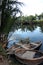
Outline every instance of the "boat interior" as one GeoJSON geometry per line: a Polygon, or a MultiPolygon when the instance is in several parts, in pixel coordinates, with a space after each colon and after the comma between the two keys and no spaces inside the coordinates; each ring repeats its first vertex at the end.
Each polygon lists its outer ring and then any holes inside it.
{"type": "Polygon", "coordinates": [[[43,56],[43,53],[35,51],[31,51],[22,49],[19,49],[15,51],[16,55],[21,58],[28,59],[38,58],[43,56]]]}
{"type": "Polygon", "coordinates": [[[20,47],[23,47],[29,49],[37,47],[42,43],[36,42],[38,43],[32,43],[32,42],[28,44],[19,43],[16,45],[20,45],[20,47]]]}

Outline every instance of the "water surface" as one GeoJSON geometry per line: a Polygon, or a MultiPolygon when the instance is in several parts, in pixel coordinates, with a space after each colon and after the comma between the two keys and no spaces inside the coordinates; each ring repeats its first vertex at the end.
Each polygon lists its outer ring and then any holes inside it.
{"type": "Polygon", "coordinates": [[[33,42],[42,41],[42,45],[40,49],[42,52],[43,50],[43,26],[41,25],[35,25],[29,26],[30,25],[26,26],[18,26],[15,28],[14,26],[13,28],[9,33],[8,37],[8,41],[9,41],[8,47],[12,46],[13,44],[20,41],[21,40],[25,40],[23,39],[29,38],[31,42],[33,42]]]}

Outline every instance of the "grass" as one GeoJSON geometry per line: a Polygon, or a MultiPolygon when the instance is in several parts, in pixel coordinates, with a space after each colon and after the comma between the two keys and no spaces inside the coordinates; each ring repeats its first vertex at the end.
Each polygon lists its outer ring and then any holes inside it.
{"type": "Polygon", "coordinates": [[[6,52],[4,48],[3,49],[1,43],[0,45],[0,55],[5,56],[3,57],[7,57],[7,56],[6,52]]]}

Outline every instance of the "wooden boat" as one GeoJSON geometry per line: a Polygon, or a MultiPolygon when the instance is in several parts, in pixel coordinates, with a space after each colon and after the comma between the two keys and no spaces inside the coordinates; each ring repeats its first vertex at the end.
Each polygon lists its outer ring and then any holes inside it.
{"type": "Polygon", "coordinates": [[[43,53],[38,51],[33,50],[35,51],[30,50],[26,50],[22,48],[23,49],[20,49],[16,50],[14,54],[15,54],[16,59],[21,63],[28,65],[37,65],[41,63],[42,61],[43,63],[43,53]]]}
{"type": "Polygon", "coordinates": [[[14,44],[16,45],[13,45],[5,51],[8,51],[6,52],[14,51],[19,48],[20,48],[20,45],[14,44]]]}
{"type": "Polygon", "coordinates": [[[12,48],[7,49],[8,52],[16,50],[17,48],[21,48],[22,49],[23,48],[27,50],[32,50],[39,49],[39,47],[40,47],[42,43],[40,42],[32,43],[32,42],[28,44],[26,44],[18,43],[12,46],[10,47],[12,48]]]}
{"type": "Polygon", "coordinates": [[[21,43],[17,43],[17,45],[21,45],[19,46],[28,50],[32,50],[39,49],[42,44],[41,41],[39,42],[35,42],[35,43],[33,42],[26,44],[21,43]]]}

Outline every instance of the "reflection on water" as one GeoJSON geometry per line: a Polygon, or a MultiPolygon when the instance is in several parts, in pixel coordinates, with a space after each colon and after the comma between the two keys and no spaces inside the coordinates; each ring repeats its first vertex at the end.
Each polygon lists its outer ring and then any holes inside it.
{"type": "Polygon", "coordinates": [[[41,24],[37,24],[39,25],[32,25],[24,26],[26,25],[21,26],[21,25],[14,27],[12,29],[8,36],[8,40],[9,42],[8,47],[9,47],[13,44],[20,41],[22,39],[29,38],[32,42],[41,41],[42,41],[42,45],[40,49],[42,52],[43,50],[43,25],[41,24]]]}

